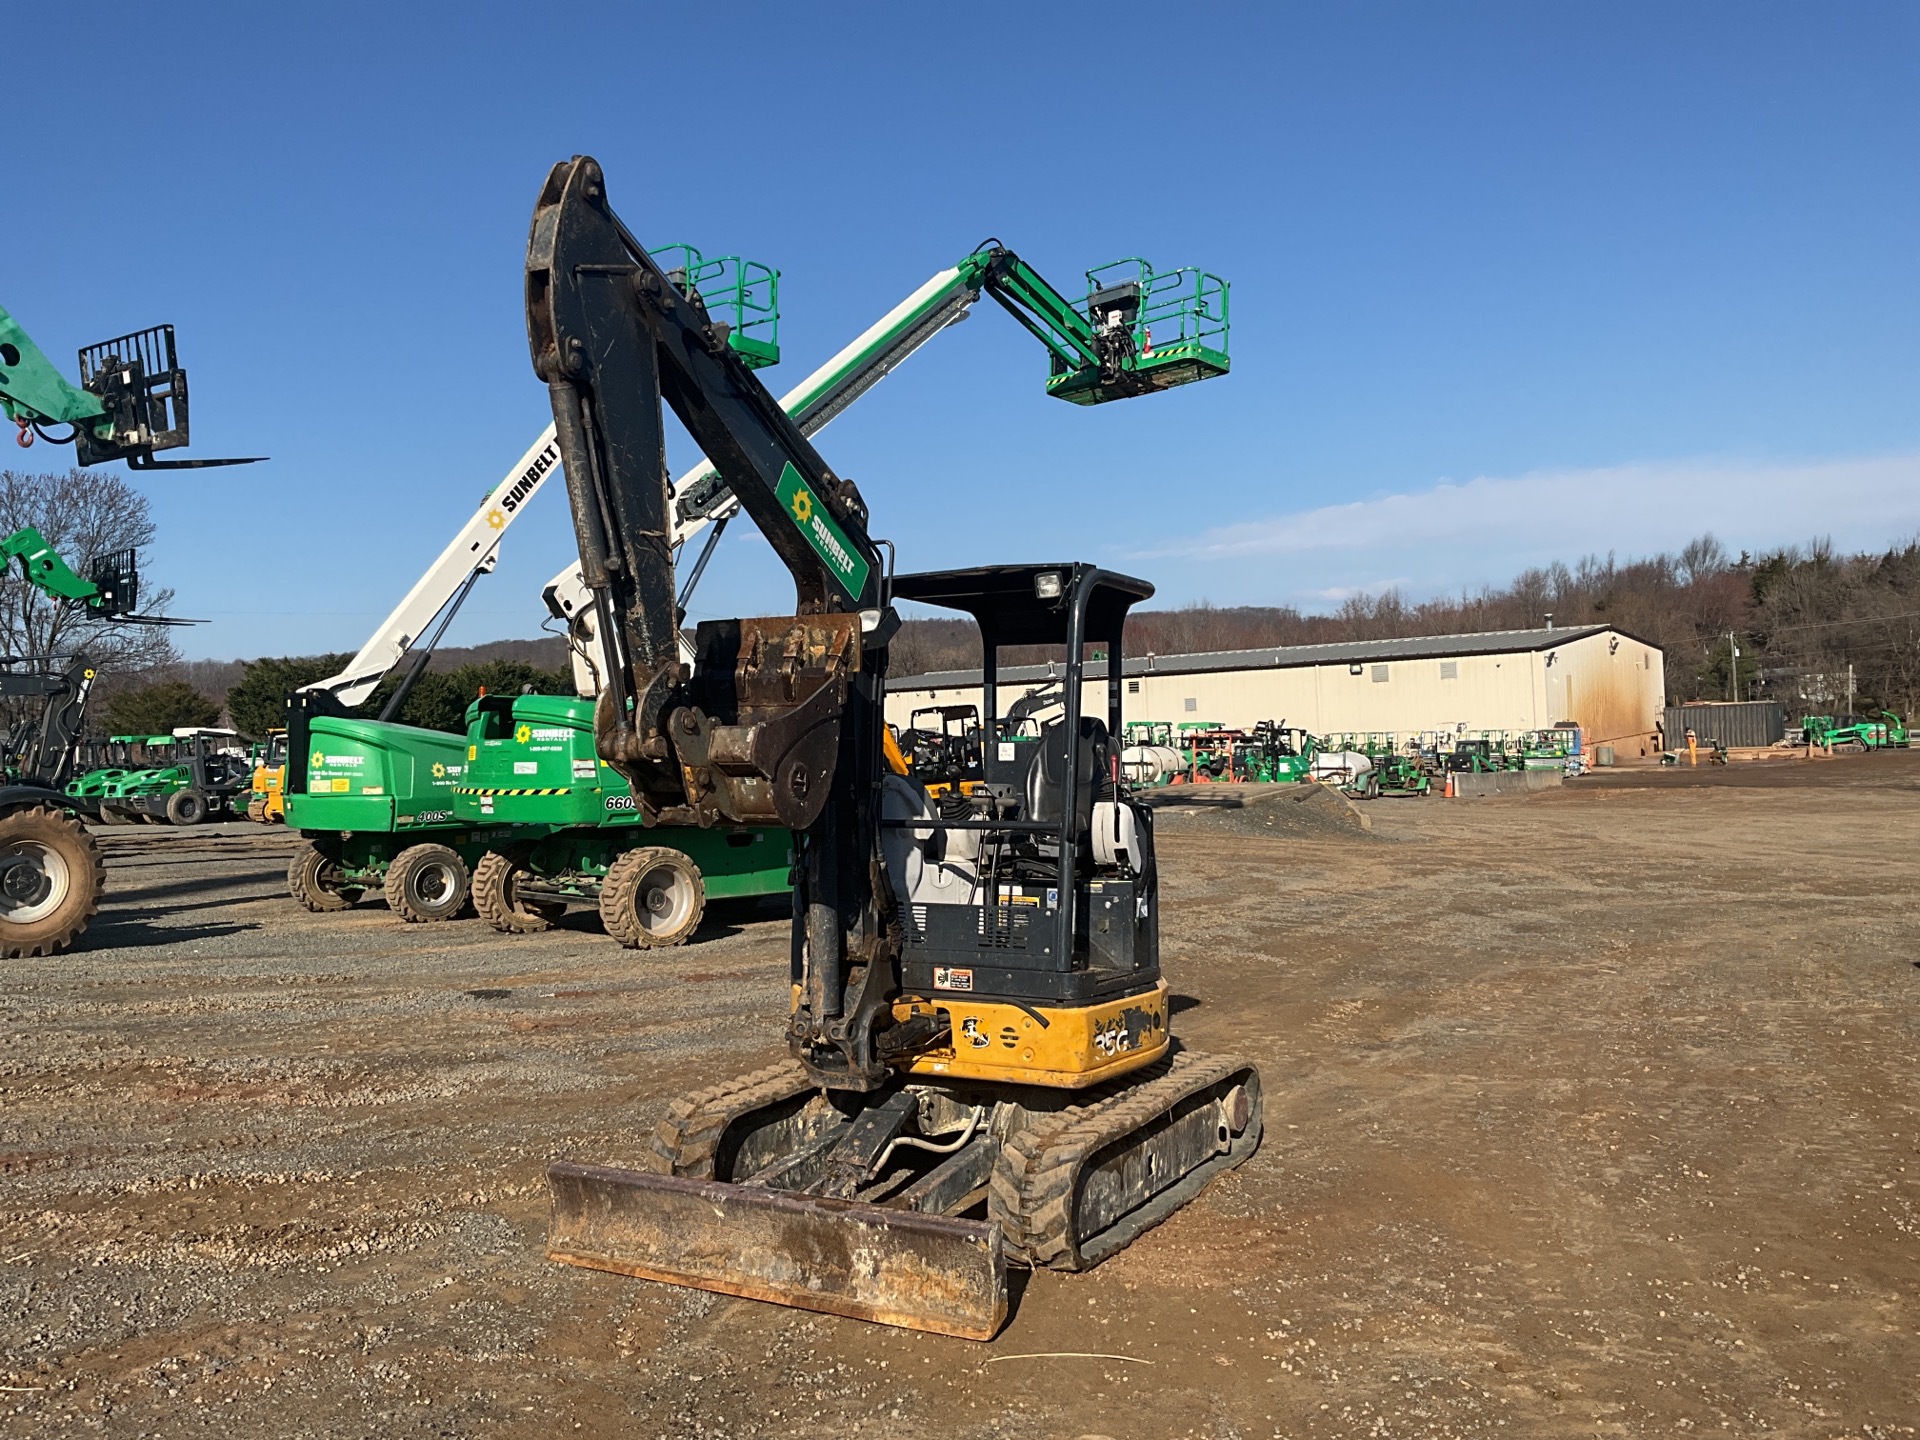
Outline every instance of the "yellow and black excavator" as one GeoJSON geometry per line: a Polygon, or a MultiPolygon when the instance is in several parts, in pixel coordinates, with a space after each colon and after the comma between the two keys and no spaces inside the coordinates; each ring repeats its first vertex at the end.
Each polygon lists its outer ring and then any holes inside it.
{"type": "Polygon", "coordinates": [[[988,1339],[1006,1320],[1008,1265],[1083,1270],[1124,1246],[1253,1152],[1261,1135],[1260,1077],[1246,1062],[1181,1050],[1170,1035],[1167,986],[1158,967],[1158,894],[1150,811],[1131,800],[1118,768],[1124,619],[1150,585],[1088,564],[1015,565],[892,576],[857,487],[835,473],[727,343],[698,300],[669,281],[611,209],[600,165],[581,156],[553,168],[534,213],[525,283],[533,367],[548,385],[586,583],[602,606],[597,745],[651,822],[790,828],[796,855],[788,1061],[680,1098],[620,1166],[559,1161],[551,1166],[550,1256],[583,1266],[957,1336],[988,1339]],[[962,806],[933,807],[887,740],[882,703],[899,599],[946,607],[978,622],[984,654],[983,782],[962,806]],[[663,400],[710,458],[795,581],[793,614],[701,622],[692,667],[682,665],[671,556],[663,400]],[[998,722],[996,671],[1001,648],[1039,644],[1064,651],[1063,717],[1041,727],[998,722]],[[1105,650],[1105,706],[1083,713],[1083,654],[1105,650]]]}

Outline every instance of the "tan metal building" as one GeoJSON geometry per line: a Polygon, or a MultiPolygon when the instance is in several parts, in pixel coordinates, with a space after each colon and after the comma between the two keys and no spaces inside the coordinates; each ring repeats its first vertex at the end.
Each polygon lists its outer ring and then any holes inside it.
{"type": "MultiPolygon", "coordinates": [[[[1177,723],[1208,720],[1231,728],[1250,728],[1260,720],[1275,720],[1320,734],[1512,731],[1544,729],[1569,720],[1581,727],[1586,745],[1611,744],[1622,758],[1656,753],[1654,736],[1665,706],[1663,655],[1658,648],[1610,626],[1584,626],[1164,656],[1128,656],[1123,664],[1127,718],[1177,723]]],[[[886,716],[893,725],[906,726],[913,711],[928,705],[979,704],[980,674],[972,670],[889,680],[886,716]]],[[[1050,667],[1041,664],[1008,671],[998,696],[1001,710],[1050,679],[1050,667]]],[[[1084,705],[1089,714],[1105,714],[1105,664],[1090,661],[1084,705]]]]}

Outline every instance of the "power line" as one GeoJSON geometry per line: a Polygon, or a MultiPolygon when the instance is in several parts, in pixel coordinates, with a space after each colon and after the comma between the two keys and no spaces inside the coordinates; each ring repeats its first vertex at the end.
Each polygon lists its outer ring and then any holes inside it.
{"type": "Polygon", "coordinates": [[[1746,633],[1764,633],[1769,636],[1800,631],[1852,625],[1867,625],[1894,620],[1920,616],[1920,610],[1892,614],[1824,622],[1814,622],[1800,625],[1776,627],[1762,631],[1751,631],[1746,633]]]}

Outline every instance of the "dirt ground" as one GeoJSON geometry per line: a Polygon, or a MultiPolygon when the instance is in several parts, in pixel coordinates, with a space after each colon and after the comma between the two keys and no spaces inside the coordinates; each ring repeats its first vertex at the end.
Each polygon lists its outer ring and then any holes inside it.
{"type": "Polygon", "coordinates": [[[1094,1273],[1034,1277],[994,1343],[938,1339],[551,1265],[542,1258],[544,1165],[553,1156],[625,1161],[673,1093],[775,1059],[784,1003],[785,919],[762,907],[718,911],[690,948],[641,956],[618,949],[583,916],[548,935],[506,940],[475,921],[407,927],[374,902],[346,916],[308,917],[283,896],[287,836],[243,826],[105,833],[112,900],[81,954],[0,970],[0,1429],[11,1435],[553,1436],[1225,1437],[1759,1434],[1892,1438],[1920,1425],[1920,877],[1920,753],[1745,771],[1622,772],[1524,798],[1374,801],[1372,829],[1272,834],[1162,823],[1165,960],[1186,1045],[1252,1057],[1265,1076],[1267,1139],[1253,1161],[1094,1273]]]}

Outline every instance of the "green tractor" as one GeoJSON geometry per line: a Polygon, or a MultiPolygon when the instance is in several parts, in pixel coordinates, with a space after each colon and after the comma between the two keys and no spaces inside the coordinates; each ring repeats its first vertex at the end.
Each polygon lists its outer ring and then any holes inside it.
{"type": "MultiPolygon", "coordinates": [[[[129,737],[153,764],[99,782],[97,792],[103,819],[111,823],[128,823],[134,820],[188,826],[235,816],[235,797],[246,792],[250,779],[243,743],[235,731],[195,728],[169,736],[129,737]]],[[[91,775],[82,782],[94,784],[91,775]]]]}
{"type": "Polygon", "coordinates": [[[1849,713],[1836,716],[1809,715],[1801,722],[1806,743],[1840,753],[1853,753],[1892,748],[1907,748],[1909,743],[1907,728],[1902,717],[1891,712],[1882,711],[1876,718],[1849,713]]]}
{"type": "Polygon", "coordinates": [[[1284,721],[1263,720],[1258,722],[1235,750],[1235,778],[1255,783],[1294,783],[1311,778],[1313,760],[1321,747],[1320,741],[1303,728],[1286,726],[1284,721]]]}

